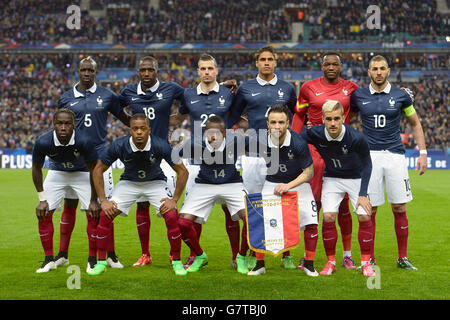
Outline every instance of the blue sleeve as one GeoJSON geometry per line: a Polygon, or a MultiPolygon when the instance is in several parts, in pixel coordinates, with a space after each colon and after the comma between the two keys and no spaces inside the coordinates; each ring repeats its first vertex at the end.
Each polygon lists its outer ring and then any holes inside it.
{"type": "Polygon", "coordinates": [[[313,163],[313,161],[308,147],[306,143],[303,139],[300,138],[299,140],[301,141],[298,146],[298,152],[300,153],[299,164],[300,168],[305,169],[312,165],[313,163]]]}
{"type": "Polygon", "coordinates": [[[358,150],[361,161],[362,170],[361,175],[361,184],[360,189],[359,196],[367,196],[368,185],[370,180],[372,169],[372,164],[370,155],[370,151],[368,143],[365,137],[361,135],[359,143],[358,150]]]}
{"type": "Polygon", "coordinates": [[[402,108],[402,110],[409,107],[409,106],[413,105],[413,102],[411,98],[407,92],[403,90],[401,90],[403,93],[401,102],[402,102],[401,110],[402,108]]]}
{"type": "Polygon", "coordinates": [[[111,92],[112,96],[111,97],[111,101],[109,107],[109,112],[111,112],[114,116],[118,117],[122,112],[123,111],[123,107],[121,107],[119,100],[119,98],[115,93],[111,92]]]}
{"type": "Polygon", "coordinates": [[[42,147],[41,139],[38,138],[33,148],[32,155],[32,162],[37,163],[44,163],[45,161],[46,154],[45,153],[43,145],[42,147]]]}
{"type": "Polygon", "coordinates": [[[287,107],[288,107],[291,113],[291,117],[292,116],[295,114],[295,108],[297,101],[297,96],[296,94],[295,89],[291,84],[290,86],[291,90],[290,91],[289,99],[287,103],[287,107]]]}
{"type": "Polygon", "coordinates": [[[113,142],[111,146],[107,149],[107,151],[103,153],[100,160],[103,161],[101,162],[107,166],[110,166],[118,159],[120,155],[118,151],[118,143],[114,142],[113,142]]]}
{"type": "Polygon", "coordinates": [[[124,108],[128,106],[129,105],[126,93],[125,93],[127,89],[125,88],[120,92],[119,97],[119,103],[122,108],[124,108]]]}
{"type": "Polygon", "coordinates": [[[189,109],[186,104],[186,94],[184,91],[183,96],[181,103],[181,106],[179,108],[179,113],[182,114],[188,114],[190,110],[189,109]]]}
{"type": "Polygon", "coordinates": [[[64,98],[64,94],[58,101],[57,108],[59,109],[65,107],[64,98]]]}
{"type": "Polygon", "coordinates": [[[242,92],[242,86],[240,86],[237,91],[236,96],[233,102],[230,113],[228,126],[231,127],[237,123],[239,121],[242,114],[247,104],[244,96],[242,92]]]}
{"type": "Polygon", "coordinates": [[[357,103],[357,98],[355,92],[351,95],[350,106],[350,111],[353,112],[358,113],[360,111],[357,103]]]}
{"type": "Polygon", "coordinates": [[[86,141],[83,146],[83,157],[86,163],[95,162],[97,162],[98,158],[98,154],[95,147],[94,146],[90,141],[86,141]]]}
{"type": "Polygon", "coordinates": [[[302,130],[301,137],[301,138],[306,141],[305,142],[309,144],[313,144],[312,139],[311,140],[312,133],[311,129],[309,130],[302,130]]]}
{"type": "Polygon", "coordinates": [[[172,147],[169,143],[164,141],[161,145],[160,148],[163,159],[167,161],[168,164],[172,167],[176,164],[172,159],[172,147]]]}

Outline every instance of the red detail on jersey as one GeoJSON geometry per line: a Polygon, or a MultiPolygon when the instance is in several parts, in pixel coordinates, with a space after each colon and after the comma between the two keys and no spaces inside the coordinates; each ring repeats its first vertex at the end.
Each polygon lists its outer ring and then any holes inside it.
{"type": "Polygon", "coordinates": [[[340,78],[336,84],[330,84],[326,83],[323,77],[321,77],[305,82],[301,87],[298,99],[297,106],[295,109],[296,113],[293,120],[292,129],[297,132],[301,132],[303,125],[306,113],[308,114],[308,119],[314,125],[322,124],[322,107],[325,102],[329,100],[337,100],[343,105],[345,118],[345,123],[349,124],[350,100],[351,94],[358,88],[357,84],[351,81],[340,78]],[[298,106],[304,106],[301,108],[298,106]]]}

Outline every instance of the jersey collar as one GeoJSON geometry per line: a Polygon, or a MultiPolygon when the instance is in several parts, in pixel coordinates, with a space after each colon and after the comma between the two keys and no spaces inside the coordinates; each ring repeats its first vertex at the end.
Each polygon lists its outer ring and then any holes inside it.
{"type": "MultiPolygon", "coordinates": [[[[149,90],[152,92],[155,92],[159,87],[159,83],[160,85],[158,78],[155,84],[155,85],[150,88],[146,89],[149,90]]],[[[142,90],[141,83],[142,82],[139,82],[137,88],[137,94],[140,95],[145,95],[146,93],[142,90]]]]}
{"type": "Polygon", "coordinates": [[[225,140],[226,140],[225,137],[222,143],[219,147],[220,148],[215,149],[214,147],[210,145],[206,137],[204,139],[206,147],[209,152],[213,152],[217,151],[222,152],[225,148],[226,143],[225,140]]]}
{"type": "Polygon", "coordinates": [[[72,135],[68,144],[66,145],[62,144],[58,139],[56,133],[56,131],[53,131],[54,145],[57,146],[67,146],[74,145],[75,143],[75,131],[73,131],[72,135]]]}
{"type": "Polygon", "coordinates": [[[151,143],[151,137],[149,136],[146,146],[142,150],[137,147],[136,146],[133,141],[131,136],[130,135],[129,141],[131,148],[133,152],[143,152],[150,151],[151,143]]]}
{"type": "MultiPolygon", "coordinates": [[[[201,85],[200,83],[197,87],[197,95],[199,95],[203,94],[207,95],[207,93],[203,92],[202,87],[201,89],[201,85]]],[[[213,91],[217,93],[219,92],[219,84],[216,82],[215,86],[210,90],[213,91]]]]}
{"type": "MultiPolygon", "coordinates": [[[[384,89],[381,91],[387,94],[389,94],[392,86],[391,85],[389,81],[388,82],[388,83],[384,89]]],[[[370,82],[369,87],[370,93],[373,94],[378,93],[378,91],[376,91],[372,86],[370,82]]]]}
{"type": "MultiPolygon", "coordinates": [[[[79,83],[79,82],[75,84],[73,88],[74,97],[76,98],[80,97],[84,97],[84,94],[77,90],[76,88],[79,83]]],[[[93,86],[86,90],[92,93],[95,93],[97,88],[97,86],[95,82],[94,82],[93,86]]]]}
{"type": "Polygon", "coordinates": [[[342,130],[338,137],[336,138],[332,138],[329,134],[326,128],[324,126],[324,131],[326,139],[329,141],[338,141],[338,142],[342,141],[342,140],[344,136],[346,131],[346,127],[342,124],[342,130]]]}
{"type": "Polygon", "coordinates": [[[291,140],[291,134],[289,130],[287,130],[285,139],[284,140],[282,145],[280,146],[275,145],[272,141],[270,134],[268,134],[268,147],[273,148],[280,148],[284,146],[290,146],[291,140]]]}
{"type": "Polygon", "coordinates": [[[257,82],[262,86],[264,86],[268,84],[273,85],[273,86],[276,85],[277,81],[277,76],[278,75],[274,74],[274,78],[271,80],[270,81],[266,81],[260,78],[259,75],[256,77],[257,82]]]}

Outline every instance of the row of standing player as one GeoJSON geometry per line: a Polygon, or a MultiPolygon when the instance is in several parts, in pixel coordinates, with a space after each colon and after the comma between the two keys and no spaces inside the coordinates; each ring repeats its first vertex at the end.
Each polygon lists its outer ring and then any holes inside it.
{"type": "MultiPolygon", "coordinates": [[[[150,120],[153,133],[167,138],[167,127],[161,119],[166,119],[169,123],[170,107],[175,97],[184,102],[181,113],[190,113],[192,121],[196,118],[204,124],[207,117],[220,111],[225,111],[225,116],[230,107],[227,90],[227,99],[222,95],[216,95],[215,104],[211,102],[209,93],[214,93],[214,87],[217,91],[224,90],[221,86],[217,89],[216,78],[218,70],[214,60],[206,59],[203,69],[200,61],[198,70],[202,81],[198,88],[184,90],[176,84],[168,83],[160,83],[157,79],[157,62],[151,57],[141,60],[139,67],[140,84],[128,86],[121,94],[118,109],[111,93],[103,95],[96,89],[94,79],[97,71],[94,61],[87,59],[80,64],[80,83],[62,97],[60,106],[72,107],[77,115],[77,128],[89,132],[87,128],[93,127],[90,136],[94,142],[94,136],[103,137],[102,144],[105,144],[106,127],[100,124],[106,121],[106,115],[102,118],[97,115],[110,111],[127,124],[119,105],[129,105],[135,113],[145,113],[150,120]],[[204,98],[205,102],[199,103],[197,98],[204,98]],[[92,101],[90,109],[88,103],[89,97],[92,101]],[[165,103],[166,108],[159,104],[165,103]],[[206,87],[206,93],[201,91],[206,87]],[[226,101],[227,107],[223,108],[226,101]],[[105,107],[111,104],[111,108],[105,107]]],[[[270,47],[261,49],[256,56],[256,63],[259,73],[257,79],[249,81],[240,87],[235,98],[228,123],[234,123],[246,107],[248,115],[250,128],[267,128],[266,123],[267,110],[274,104],[283,104],[293,108],[297,99],[293,87],[285,82],[277,79],[274,73],[276,62],[273,51],[270,47]]],[[[354,84],[339,78],[340,65],[339,56],[335,54],[324,55],[323,66],[324,76],[311,82],[317,82],[320,87],[310,90],[308,99],[308,82],[302,87],[292,128],[299,130],[295,118],[308,107],[308,116],[314,121],[312,110],[317,114],[317,107],[312,100],[320,96],[330,99],[340,94],[345,96],[341,102],[347,115],[349,109],[348,104],[349,97],[356,88],[354,84]]],[[[305,228],[305,246],[306,250],[304,262],[299,266],[314,272],[312,265],[317,239],[317,226],[313,224],[305,228]]],[[[143,258],[151,256],[144,250],[146,242],[148,249],[148,232],[139,232],[143,249],[143,258]],[[147,241],[142,241],[146,234],[147,241]]],[[[346,256],[344,262],[352,261],[345,246],[349,239],[347,234],[343,237],[346,256]]],[[[288,252],[283,259],[285,266],[293,265],[288,252]]],[[[73,225],[65,219],[63,213],[61,228],[68,226],[73,229],[73,225]]],[[[149,228],[150,220],[145,218],[140,223],[137,217],[139,227],[143,225],[149,228]]],[[[57,261],[62,254],[67,264],[67,250],[60,250],[57,261]]],[[[90,240],[98,237],[90,231],[88,222],[88,232],[90,240]]],[[[138,217],[143,216],[138,205],[138,217]]],[[[69,232],[61,232],[63,239],[69,232]]],[[[419,164],[423,167],[422,155],[419,164]]],[[[109,251],[114,259],[113,249],[109,251]]],[[[90,261],[96,259],[90,254],[90,261]]],[[[345,212],[349,211],[347,203],[345,212]]],[[[315,192],[316,200],[320,199],[315,192]]],[[[92,253],[95,248],[92,242],[92,253]]],[[[349,223],[351,231],[351,218],[349,223]]]]}

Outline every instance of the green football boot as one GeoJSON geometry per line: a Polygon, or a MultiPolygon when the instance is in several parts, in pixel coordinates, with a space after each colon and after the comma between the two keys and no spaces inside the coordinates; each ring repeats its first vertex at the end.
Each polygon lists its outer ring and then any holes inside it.
{"type": "Polygon", "coordinates": [[[173,260],[172,262],[172,266],[175,273],[175,275],[182,276],[186,275],[187,273],[187,271],[185,270],[183,265],[180,260],[173,260]]]}
{"type": "Polygon", "coordinates": [[[191,266],[187,269],[187,272],[198,272],[200,269],[208,264],[208,258],[205,252],[203,252],[202,255],[198,256],[195,257],[194,261],[191,266]]]}
{"type": "Polygon", "coordinates": [[[107,264],[105,260],[99,260],[93,269],[88,272],[89,275],[99,275],[105,272],[106,272],[107,266],[107,264]]]}

